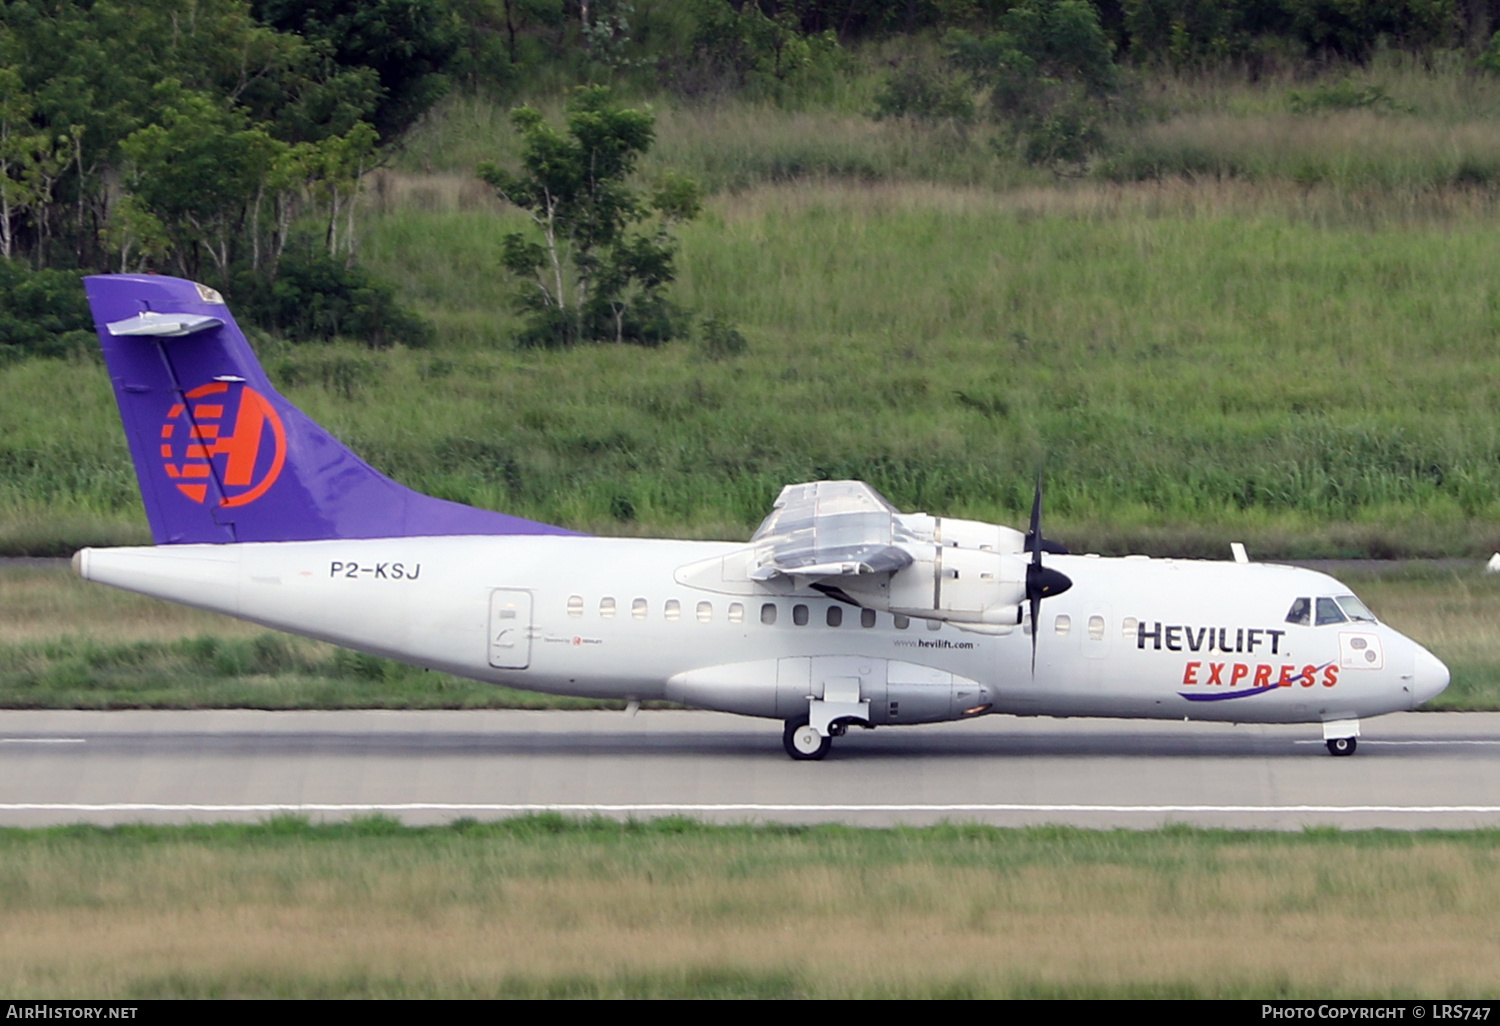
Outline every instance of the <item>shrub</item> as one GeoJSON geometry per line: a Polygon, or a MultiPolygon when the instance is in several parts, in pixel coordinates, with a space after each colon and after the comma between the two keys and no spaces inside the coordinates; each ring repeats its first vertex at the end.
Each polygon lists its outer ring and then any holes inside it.
{"type": "Polygon", "coordinates": [[[237,281],[237,298],[248,300],[247,309],[253,321],[296,342],[329,341],[339,337],[355,339],[375,349],[397,344],[423,348],[431,343],[431,327],[397,301],[393,284],[377,278],[359,266],[348,266],[343,259],[310,250],[288,252],[280,261],[274,281],[244,275],[237,281]]]}
{"type": "Polygon", "coordinates": [[[1078,170],[1105,142],[1101,124],[1113,114],[1122,81],[1113,60],[1112,47],[1099,22],[1097,10],[1080,0],[1025,0],[1011,8],[1002,19],[1002,31],[981,37],[956,29],[944,37],[950,62],[970,75],[976,83],[989,89],[989,103],[994,117],[1006,130],[1000,144],[1035,165],[1047,166],[1057,173],[1078,170]]]}
{"type": "Polygon", "coordinates": [[[949,121],[961,125],[969,125],[975,118],[975,108],[970,88],[963,78],[947,72],[942,68],[926,61],[912,60],[903,63],[892,72],[875,98],[875,119],[880,120],[887,118],[904,117],[929,121],[949,121]]]}
{"type": "Polygon", "coordinates": [[[737,356],[747,351],[748,343],[744,336],[733,323],[719,316],[704,318],[699,349],[710,359],[717,360],[737,356]]]}
{"type": "Polygon", "coordinates": [[[93,352],[96,346],[92,319],[79,275],[74,272],[49,270],[31,271],[19,264],[0,258],[0,364],[33,355],[58,356],[80,352],[93,352]]]}
{"type": "Polygon", "coordinates": [[[1342,110],[1365,109],[1394,113],[1413,113],[1413,109],[1399,103],[1387,94],[1382,87],[1374,85],[1358,86],[1351,80],[1346,78],[1335,84],[1324,86],[1306,92],[1290,91],[1289,104],[1292,113],[1305,114],[1342,110]]]}

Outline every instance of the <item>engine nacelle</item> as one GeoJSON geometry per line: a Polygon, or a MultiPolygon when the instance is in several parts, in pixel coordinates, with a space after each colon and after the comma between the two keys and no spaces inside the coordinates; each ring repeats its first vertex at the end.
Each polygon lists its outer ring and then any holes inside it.
{"type": "Polygon", "coordinates": [[[705,590],[786,593],[809,587],[850,599],[868,608],[924,619],[996,627],[1018,625],[1026,590],[1025,536],[1012,528],[970,520],[900,513],[868,485],[834,480],[786,487],[775,508],[744,550],[679,568],[675,576],[683,584],[705,590]]]}
{"type": "Polygon", "coordinates": [[[863,605],[913,617],[961,623],[1000,625],[1018,623],[1018,610],[1026,595],[1026,560],[1017,553],[943,546],[920,549],[911,565],[889,576],[853,578],[842,581],[844,591],[863,605]]]}

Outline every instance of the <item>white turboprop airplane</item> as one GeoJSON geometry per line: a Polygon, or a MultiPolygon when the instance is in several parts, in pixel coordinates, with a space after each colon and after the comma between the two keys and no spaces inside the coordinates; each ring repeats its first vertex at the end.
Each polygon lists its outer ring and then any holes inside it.
{"type": "Polygon", "coordinates": [[[1069,555],[1040,536],[1040,484],[1028,534],[983,522],[899,512],[866,483],[827,481],[787,486],[749,543],[600,538],[419,495],[380,475],[276,393],[217,292],[192,282],[155,276],[98,276],[85,282],[136,468],[156,546],[82,550],[73,558],[77,573],[96,581],[464,677],[541,692],[631,700],[666,699],[706,709],[784,720],[784,748],[793,759],[820,759],[846,730],[963,719],[990,713],[1320,724],[1330,753],[1353,754],[1361,718],[1413,708],[1447,687],[1449,670],[1421,646],[1380,622],[1338,580],[1307,569],[1245,562],[1210,562],[1069,555]]]}

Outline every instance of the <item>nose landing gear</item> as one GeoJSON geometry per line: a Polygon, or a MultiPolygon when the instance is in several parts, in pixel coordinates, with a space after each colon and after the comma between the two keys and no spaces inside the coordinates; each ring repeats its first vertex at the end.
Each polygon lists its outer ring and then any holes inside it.
{"type": "Polygon", "coordinates": [[[1356,718],[1337,721],[1328,721],[1323,724],[1323,732],[1326,745],[1330,754],[1334,756],[1347,756],[1355,754],[1359,732],[1359,722],[1356,718]]]}

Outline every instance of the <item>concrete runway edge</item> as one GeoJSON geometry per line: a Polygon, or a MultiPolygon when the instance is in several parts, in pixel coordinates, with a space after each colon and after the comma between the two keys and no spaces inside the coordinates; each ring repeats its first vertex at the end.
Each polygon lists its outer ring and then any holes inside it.
{"type": "Polygon", "coordinates": [[[673,712],[457,711],[256,712],[238,711],[0,712],[0,825],[257,820],[288,812],[320,820],[381,813],[412,823],[439,823],[465,816],[490,819],[542,811],[643,818],[681,814],[716,822],[836,822],[872,826],[950,821],[1144,828],[1174,823],[1241,828],[1463,828],[1500,826],[1500,713],[1405,713],[1365,722],[1358,754],[1347,759],[1327,756],[1317,726],[1264,726],[992,716],[962,723],[851,732],[822,763],[793,763],[780,750],[780,724],[713,713],[673,712]]]}

